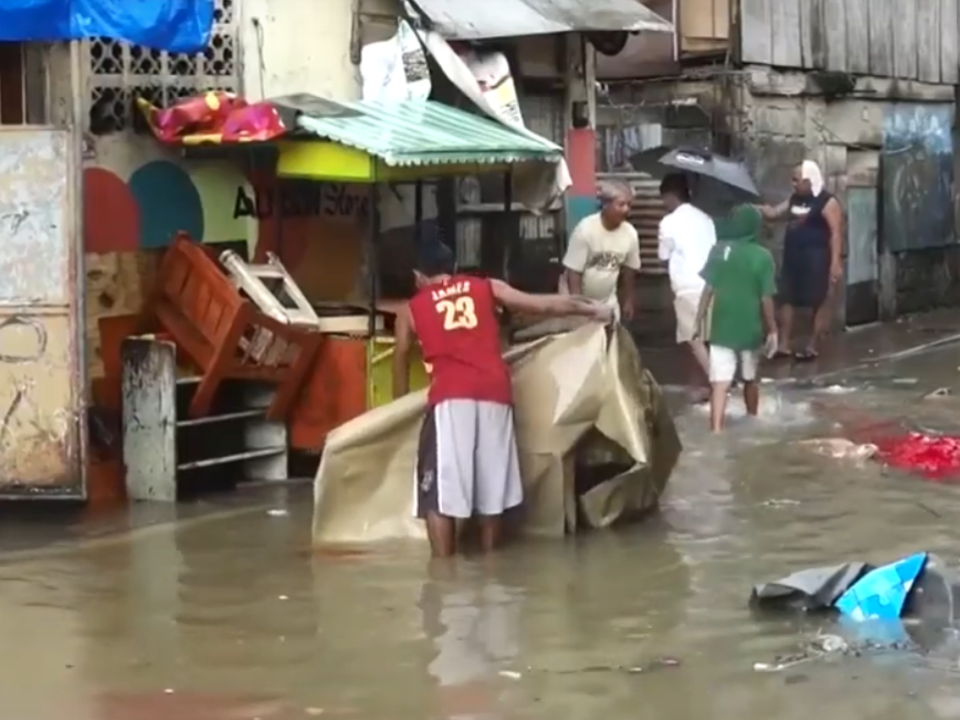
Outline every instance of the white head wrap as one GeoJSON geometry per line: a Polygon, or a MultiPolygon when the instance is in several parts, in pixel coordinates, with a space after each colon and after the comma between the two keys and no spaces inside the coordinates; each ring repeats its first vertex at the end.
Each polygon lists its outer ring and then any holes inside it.
{"type": "Polygon", "coordinates": [[[824,188],[824,181],[822,173],[817,163],[810,160],[804,160],[801,166],[801,178],[810,182],[812,194],[815,197],[820,195],[824,188]]]}

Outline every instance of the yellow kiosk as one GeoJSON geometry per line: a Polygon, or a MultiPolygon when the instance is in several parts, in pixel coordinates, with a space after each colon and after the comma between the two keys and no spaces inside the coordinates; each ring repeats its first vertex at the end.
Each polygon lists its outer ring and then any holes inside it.
{"type": "MultiPolygon", "coordinates": [[[[498,173],[505,177],[505,212],[512,208],[509,177],[515,165],[526,163],[557,163],[562,157],[562,148],[528,131],[510,128],[494,121],[434,101],[412,100],[395,102],[365,101],[345,104],[327,103],[341,111],[320,115],[304,113],[297,117],[297,135],[278,141],[279,155],[276,174],[279,178],[370,185],[370,216],[366,254],[368,329],[366,353],[366,405],[368,409],[392,401],[391,365],[393,338],[378,322],[378,315],[389,312],[400,300],[378,297],[378,239],[380,235],[379,198],[383,185],[417,184],[416,221],[422,220],[422,182],[446,177],[498,173]]],[[[413,363],[410,389],[425,388],[428,379],[423,363],[413,363]]]]}

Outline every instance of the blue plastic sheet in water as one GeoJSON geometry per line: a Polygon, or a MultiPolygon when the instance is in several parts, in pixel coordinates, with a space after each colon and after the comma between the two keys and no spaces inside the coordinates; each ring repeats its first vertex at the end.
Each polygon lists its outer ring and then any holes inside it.
{"type": "Polygon", "coordinates": [[[892,620],[900,617],[905,603],[917,579],[924,570],[928,559],[927,553],[918,553],[870,571],[858,580],[833,604],[840,612],[854,620],[861,621],[869,619],[892,620]]]}
{"type": "Polygon", "coordinates": [[[101,37],[128,42],[170,52],[196,53],[205,49],[209,42],[213,23],[214,0],[0,0],[0,41],[25,41],[48,42],[77,40],[101,37]]]}
{"type": "Polygon", "coordinates": [[[846,615],[842,615],[839,620],[839,624],[845,631],[844,635],[848,641],[858,644],[878,644],[888,646],[892,646],[898,643],[911,643],[911,638],[906,629],[902,620],[882,620],[876,619],[858,620],[846,615]]]}

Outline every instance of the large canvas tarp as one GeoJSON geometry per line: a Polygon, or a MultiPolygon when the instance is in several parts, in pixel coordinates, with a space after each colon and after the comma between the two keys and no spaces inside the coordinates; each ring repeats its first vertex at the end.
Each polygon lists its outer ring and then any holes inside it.
{"type": "Polygon", "coordinates": [[[215,0],[0,0],[0,41],[53,42],[88,39],[100,37],[124,41],[168,52],[197,53],[207,48],[212,28],[215,0]]]}
{"type": "MultiPolygon", "coordinates": [[[[521,522],[525,534],[559,536],[583,526],[601,528],[655,509],[682,448],[659,387],[643,365],[635,345],[626,331],[589,324],[567,333],[543,337],[510,350],[506,355],[513,371],[519,455],[526,496],[521,522]]],[[[329,436],[315,483],[314,541],[318,544],[359,543],[424,536],[423,524],[412,516],[416,443],[426,404],[426,392],[422,391],[373,410],[338,428],[329,436]]]]}

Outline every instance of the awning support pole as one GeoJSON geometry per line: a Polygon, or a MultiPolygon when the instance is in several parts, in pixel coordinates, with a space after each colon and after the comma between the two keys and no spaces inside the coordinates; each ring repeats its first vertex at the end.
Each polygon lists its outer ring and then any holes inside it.
{"type": "Polygon", "coordinates": [[[518,248],[519,222],[514,226],[513,219],[513,179],[512,170],[508,169],[504,174],[503,180],[504,214],[505,212],[504,227],[510,228],[510,232],[506,236],[504,246],[502,276],[505,282],[510,282],[509,272],[510,262],[514,253],[518,248]]]}
{"type": "Polygon", "coordinates": [[[366,403],[367,409],[371,409],[373,403],[372,366],[372,360],[375,353],[375,343],[377,326],[378,278],[377,240],[379,235],[380,222],[379,211],[379,184],[375,183],[370,186],[370,216],[368,226],[367,253],[367,262],[369,305],[366,384],[367,394],[366,403]]]}

